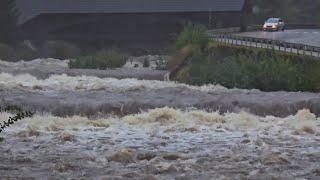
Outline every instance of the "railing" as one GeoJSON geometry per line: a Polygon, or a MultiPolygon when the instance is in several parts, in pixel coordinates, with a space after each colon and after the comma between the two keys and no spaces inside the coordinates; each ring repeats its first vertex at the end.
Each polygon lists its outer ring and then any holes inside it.
{"type": "MultiPolygon", "coordinates": [[[[219,42],[235,45],[253,47],[259,48],[263,48],[275,50],[304,55],[308,55],[316,57],[320,57],[320,47],[303,44],[286,42],[285,41],[268,39],[263,38],[251,37],[246,37],[235,34],[241,31],[239,27],[232,27],[230,28],[226,28],[209,30],[208,33],[211,40],[215,40],[219,42]]],[[[285,29],[311,29],[320,28],[320,24],[287,24],[285,29]]],[[[254,25],[248,27],[248,31],[258,31],[262,29],[262,25],[254,25]]]]}
{"type": "MultiPolygon", "coordinates": [[[[320,24],[310,24],[294,23],[290,23],[292,24],[287,24],[285,25],[285,29],[320,29],[320,24]]],[[[228,28],[220,28],[214,29],[207,31],[211,34],[225,34],[241,32],[241,28],[239,27],[230,27],[228,28]]],[[[261,31],[262,29],[262,25],[251,25],[247,27],[247,31],[261,31]]]]}
{"type": "Polygon", "coordinates": [[[316,57],[320,57],[320,47],[313,46],[309,45],[295,43],[291,43],[278,40],[266,39],[263,38],[245,37],[237,35],[229,34],[209,34],[209,36],[211,40],[215,40],[219,42],[226,43],[234,45],[244,46],[269,49],[281,51],[293,53],[301,55],[308,55],[316,57]]]}

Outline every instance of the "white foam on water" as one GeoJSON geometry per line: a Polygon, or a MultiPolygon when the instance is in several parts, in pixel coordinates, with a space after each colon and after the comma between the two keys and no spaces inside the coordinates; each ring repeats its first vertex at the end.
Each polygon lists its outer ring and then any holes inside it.
{"type": "Polygon", "coordinates": [[[199,86],[192,86],[184,84],[172,82],[168,82],[152,80],[123,79],[107,78],[100,78],[92,76],[68,76],[64,74],[60,75],[51,75],[48,79],[40,80],[29,74],[12,75],[7,73],[0,73],[0,88],[26,88],[32,90],[54,90],[58,91],[63,90],[71,91],[88,90],[86,91],[95,90],[105,90],[109,91],[122,92],[136,90],[151,89],[172,88],[181,87],[207,92],[227,91],[227,89],[219,85],[208,85],[197,87],[199,86]]]}
{"type": "MultiPolygon", "coordinates": [[[[302,163],[310,163],[310,167],[314,167],[316,162],[301,158],[317,157],[320,150],[317,145],[320,127],[320,120],[308,110],[301,110],[296,115],[283,118],[271,117],[261,117],[246,113],[228,113],[223,115],[216,112],[207,112],[200,110],[183,111],[171,108],[161,108],[134,115],[126,116],[122,118],[90,119],[78,116],[61,118],[48,115],[38,115],[20,121],[6,129],[0,136],[4,139],[0,151],[4,153],[5,157],[22,160],[32,159],[33,167],[41,171],[45,162],[54,172],[63,170],[66,176],[79,177],[78,172],[72,171],[68,172],[69,164],[94,169],[101,167],[110,176],[117,176],[126,172],[132,172],[134,167],[146,171],[152,166],[157,172],[161,172],[161,179],[174,179],[169,170],[175,170],[179,175],[188,172],[192,174],[205,173],[212,175],[217,169],[207,169],[208,166],[221,169],[222,173],[228,176],[239,177],[232,173],[228,173],[230,169],[240,169],[248,174],[253,170],[264,168],[268,172],[259,172],[265,174],[276,173],[267,167],[280,165],[284,172],[290,175],[291,169],[285,165],[295,164],[299,167],[297,172],[305,174],[311,170],[302,163]],[[157,156],[150,160],[136,160],[139,153],[143,159],[145,152],[151,152],[157,156]],[[288,151],[293,155],[287,156],[288,151]],[[166,155],[168,159],[164,159],[166,155]]],[[[5,120],[11,115],[7,113],[0,113],[0,122],[5,120]]],[[[11,160],[6,166],[18,166],[17,162],[11,160]]],[[[25,169],[28,174],[37,175],[33,169],[25,169]]],[[[97,177],[96,173],[92,174],[88,173],[88,177],[97,177]]],[[[8,174],[14,174],[9,169],[8,174]]]]}
{"type": "Polygon", "coordinates": [[[0,66],[4,66],[12,68],[23,68],[40,67],[53,67],[68,68],[68,66],[69,60],[62,60],[50,58],[42,58],[44,59],[39,58],[31,61],[24,61],[12,62],[4,61],[0,60],[0,66]]]}
{"type": "MultiPolygon", "coordinates": [[[[100,127],[107,127],[111,124],[125,124],[129,126],[143,127],[144,126],[165,127],[175,127],[179,128],[184,127],[198,127],[202,126],[207,127],[211,126],[216,128],[218,126],[231,131],[241,131],[265,129],[272,128],[276,126],[282,126],[291,130],[303,131],[305,127],[312,128],[315,132],[319,132],[320,119],[318,118],[308,110],[301,110],[295,115],[284,118],[272,117],[274,116],[261,117],[244,112],[240,113],[231,113],[221,114],[217,112],[208,112],[200,110],[182,111],[182,110],[165,107],[166,108],[158,108],[140,114],[130,115],[120,118],[97,119],[93,120],[85,117],[76,116],[63,118],[61,117],[56,117],[49,115],[46,116],[42,115],[37,115],[32,118],[28,118],[15,124],[11,129],[21,130],[21,128],[31,127],[40,131],[46,132],[56,128],[59,129],[85,128],[100,127]]],[[[6,113],[0,113],[0,122],[6,120],[10,114],[6,113]]]]}

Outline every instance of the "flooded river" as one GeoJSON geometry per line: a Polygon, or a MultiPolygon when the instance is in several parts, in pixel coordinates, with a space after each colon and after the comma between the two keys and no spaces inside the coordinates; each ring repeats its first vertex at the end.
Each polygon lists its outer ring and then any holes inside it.
{"type": "MultiPolygon", "coordinates": [[[[153,179],[165,180],[170,179],[288,179],[320,179],[320,118],[320,97],[318,93],[289,92],[263,92],[256,90],[227,89],[219,85],[193,86],[172,82],[159,81],[166,72],[156,71],[154,75],[150,69],[130,74],[131,70],[123,74],[123,70],[104,71],[88,70],[68,70],[67,61],[49,60],[13,63],[0,62],[0,102],[4,105],[18,105],[37,112],[33,118],[25,119],[6,129],[0,136],[0,179],[153,179]]],[[[8,118],[10,114],[3,112],[0,116],[0,123],[8,118]]]]}
{"type": "MultiPolygon", "coordinates": [[[[123,118],[89,119],[79,116],[64,118],[40,115],[21,121],[1,135],[4,139],[0,144],[1,161],[0,166],[0,172],[3,178],[58,179],[72,178],[77,179],[230,179],[270,179],[274,178],[293,179],[300,179],[319,178],[320,168],[320,120],[307,110],[299,111],[297,115],[284,118],[254,116],[247,113],[228,113],[224,115],[215,112],[211,113],[203,111],[184,111],[168,108],[159,108],[140,114],[125,116],[123,118]]],[[[8,114],[1,114],[1,120],[7,119],[8,114]]]]}

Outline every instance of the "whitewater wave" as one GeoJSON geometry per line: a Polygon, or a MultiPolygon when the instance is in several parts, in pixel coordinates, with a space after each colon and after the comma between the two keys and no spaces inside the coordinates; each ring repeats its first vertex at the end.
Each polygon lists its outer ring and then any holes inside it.
{"type": "Polygon", "coordinates": [[[207,92],[227,91],[228,89],[218,85],[191,86],[184,84],[173,82],[168,82],[152,80],[123,79],[109,78],[100,78],[92,76],[69,76],[64,74],[60,75],[52,75],[48,78],[43,80],[38,79],[30,74],[17,75],[13,75],[6,73],[0,73],[0,88],[8,89],[17,88],[26,88],[32,90],[54,90],[58,91],[63,90],[69,91],[94,90],[103,90],[117,92],[123,92],[135,90],[153,89],[170,88],[175,88],[180,87],[207,92]]]}
{"type": "Polygon", "coordinates": [[[34,68],[39,67],[64,68],[68,68],[68,66],[69,60],[62,60],[50,58],[46,58],[42,59],[37,59],[30,61],[24,61],[12,62],[4,61],[0,60],[0,66],[4,67],[17,68],[34,68]]]}
{"type": "MultiPolygon", "coordinates": [[[[104,179],[112,177],[132,177],[127,179],[137,178],[143,179],[151,174],[154,179],[176,179],[183,176],[188,177],[198,177],[203,174],[207,177],[232,177],[232,179],[253,179],[267,175],[273,177],[285,176],[285,179],[294,179],[302,174],[308,180],[319,166],[319,140],[320,120],[308,110],[301,110],[295,115],[284,118],[255,116],[247,113],[230,113],[222,114],[197,110],[184,111],[170,108],[160,108],[146,112],[121,118],[116,117],[91,119],[77,116],[61,118],[48,115],[38,115],[18,122],[4,131],[0,136],[2,140],[0,148],[0,152],[3,156],[0,162],[0,166],[7,167],[3,173],[11,177],[31,176],[37,179],[55,177],[59,179],[63,176],[80,180],[85,172],[87,179],[104,179]],[[32,163],[32,168],[24,168],[26,163],[32,163]],[[23,171],[16,171],[16,169],[23,169],[23,171]]],[[[11,115],[6,113],[0,113],[0,122],[6,119],[11,115]]]]}
{"type": "MultiPolygon", "coordinates": [[[[102,127],[106,128],[113,124],[142,127],[151,126],[158,129],[168,130],[174,128],[178,130],[189,128],[201,129],[202,128],[220,128],[226,131],[237,131],[260,130],[264,130],[272,128],[281,128],[282,131],[291,130],[302,132],[309,130],[315,133],[320,132],[320,118],[318,118],[307,109],[300,110],[296,115],[292,115],[285,118],[270,116],[263,117],[250,114],[245,112],[237,113],[229,113],[221,114],[218,112],[209,112],[198,110],[182,111],[182,110],[165,107],[163,108],[159,108],[138,114],[125,116],[126,117],[110,117],[106,119],[90,119],[86,117],[74,116],[65,118],[48,115],[36,115],[32,118],[28,118],[15,124],[11,129],[20,130],[27,128],[35,129],[42,132],[55,131],[55,129],[66,130],[71,130],[75,128],[82,128],[86,129],[96,127],[102,127]]],[[[7,113],[0,113],[0,120],[1,122],[5,121],[11,115],[7,113]]]]}

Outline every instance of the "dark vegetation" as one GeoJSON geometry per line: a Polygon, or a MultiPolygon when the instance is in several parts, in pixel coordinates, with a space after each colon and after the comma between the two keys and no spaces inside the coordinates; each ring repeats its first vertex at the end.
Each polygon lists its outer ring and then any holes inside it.
{"type": "Polygon", "coordinates": [[[1,25],[0,32],[0,42],[12,43],[12,40],[14,36],[15,36],[17,31],[16,26],[17,18],[18,14],[15,8],[15,1],[13,0],[1,0],[0,3],[0,27],[1,25]]]}
{"type": "MultiPolygon", "coordinates": [[[[16,27],[17,21],[19,14],[15,8],[15,0],[0,0],[0,56],[1,60],[15,61],[22,60],[31,60],[37,58],[43,58],[48,57],[60,59],[65,59],[76,58],[90,54],[92,54],[103,47],[102,46],[96,47],[88,52],[87,50],[100,43],[95,42],[84,48],[78,43],[73,43],[62,41],[51,41],[43,42],[35,48],[32,48],[22,41],[17,41],[19,35],[19,31],[16,27]]],[[[267,18],[272,16],[281,17],[289,23],[320,23],[320,1],[318,0],[249,0],[249,2],[254,8],[253,14],[248,18],[251,24],[260,24],[267,18]]],[[[89,64],[91,63],[84,63],[83,57],[80,64],[89,64]]],[[[98,62],[98,64],[103,64],[105,63],[98,62]]]]}
{"type": "Polygon", "coordinates": [[[177,40],[173,49],[175,49],[174,57],[169,63],[168,69],[178,69],[179,71],[175,73],[175,79],[182,82],[199,85],[211,83],[216,84],[220,84],[226,87],[231,88],[259,89],[265,91],[277,91],[281,90],[292,91],[320,91],[320,60],[309,56],[301,56],[270,50],[242,47],[229,45],[216,42],[210,42],[206,36],[206,30],[200,26],[187,26],[177,40]]]}
{"type": "Polygon", "coordinates": [[[254,14],[252,17],[253,23],[261,23],[267,18],[271,16],[276,17],[281,17],[290,23],[320,23],[320,0],[250,0],[250,2],[254,8],[254,14]]]}
{"type": "Polygon", "coordinates": [[[3,107],[0,107],[0,112],[9,112],[15,114],[14,116],[8,118],[10,119],[6,120],[8,121],[0,122],[0,133],[1,133],[7,128],[14,124],[16,122],[25,118],[31,117],[35,114],[33,112],[29,111],[25,111],[21,108],[17,106],[7,106],[3,107]]]}
{"type": "Polygon", "coordinates": [[[125,64],[128,56],[120,52],[121,51],[115,48],[112,48],[107,50],[104,49],[98,52],[88,56],[84,56],[82,57],[76,58],[70,61],[69,66],[71,68],[81,68],[96,69],[100,69],[117,68],[121,67],[125,64]]]}

